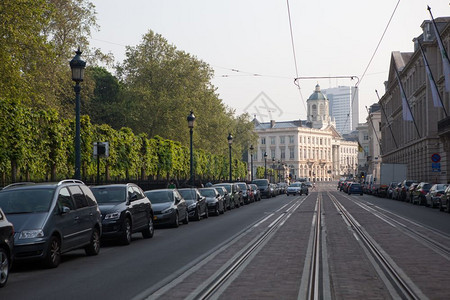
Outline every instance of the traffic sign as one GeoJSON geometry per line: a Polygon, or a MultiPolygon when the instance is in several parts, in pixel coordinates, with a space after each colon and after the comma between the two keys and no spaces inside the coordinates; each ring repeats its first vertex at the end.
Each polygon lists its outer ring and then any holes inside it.
{"type": "Polygon", "coordinates": [[[435,154],[432,154],[431,158],[432,162],[437,163],[439,163],[441,159],[441,156],[437,153],[433,153],[435,154]]]}

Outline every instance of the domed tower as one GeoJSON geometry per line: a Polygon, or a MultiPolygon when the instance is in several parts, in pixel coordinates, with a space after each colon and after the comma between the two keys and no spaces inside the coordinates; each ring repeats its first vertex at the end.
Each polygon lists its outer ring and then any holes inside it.
{"type": "Polygon", "coordinates": [[[307,120],[311,122],[313,128],[317,128],[319,129],[327,127],[329,125],[333,125],[329,113],[329,101],[325,95],[321,91],[319,84],[317,84],[314,93],[310,95],[310,96],[307,100],[307,120]]]}

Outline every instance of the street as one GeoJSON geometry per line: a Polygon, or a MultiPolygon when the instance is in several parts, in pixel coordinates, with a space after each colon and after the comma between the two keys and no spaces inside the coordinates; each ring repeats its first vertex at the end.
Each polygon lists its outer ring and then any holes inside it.
{"type": "Polygon", "coordinates": [[[86,257],[81,250],[63,255],[63,263],[56,269],[47,270],[36,264],[19,265],[14,268],[7,286],[0,291],[0,299],[104,299],[196,299],[201,298],[240,299],[305,299],[314,294],[321,299],[359,299],[363,298],[388,299],[416,297],[422,299],[443,299],[449,295],[444,282],[450,277],[450,215],[434,209],[367,195],[347,195],[336,190],[336,183],[317,183],[316,189],[307,196],[291,196],[281,195],[244,206],[219,216],[181,226],[177,229],[167,228],[156,229],[154,239],[144,240],[137,234],[130,246],[104,245],[98,257],[86,257]],[[379,253],[392,270],[388,272],[375,251],[379,253]],[[372,243],[369,247],[363,239],[372,243]],[[343,220],[348,213],[349,220],[343,220]]]}

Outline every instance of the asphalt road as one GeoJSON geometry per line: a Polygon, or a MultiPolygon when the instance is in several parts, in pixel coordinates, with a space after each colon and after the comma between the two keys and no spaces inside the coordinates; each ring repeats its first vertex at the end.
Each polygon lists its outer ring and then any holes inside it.
{"type": "Polygon", "coordinates": [[[198,222],[191,222],[178,228],[166,228],[156,229],[154,238],[145,240],[138,234],[133,235],[133,242],[128,246],[122,246],[111,243],[102,246],[99,256],[94,257],[86,257],[83,250],[71,252],[63,255],[63,261],[57,269],[46,269],[35,263],[15,265],[6,287],[0,290],[0,299],[107,299],[130,299],[145,290],[155,288],[180,272],[233,237],[291,200],[293,198],[282,195],[274,198],[266,199],[228,212],[217,217],[213,216],[198,222]]]}

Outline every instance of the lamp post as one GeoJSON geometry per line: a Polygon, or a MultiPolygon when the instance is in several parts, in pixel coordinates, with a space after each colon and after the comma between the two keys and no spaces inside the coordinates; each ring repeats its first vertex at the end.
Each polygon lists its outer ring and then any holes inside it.
{"type": "Polygon", "coordinates": [[[253,145],[250,146],[251,162],[251,181],[253,181],[253,153],[254,149],[253,145]]]}
{"type": "Polygon", "coordinates": [[[192,187],[193,185],[193,142],[193,131],[195,119],[195,117],[192,110],[190,113],[187,117],[187,120],[190,133],[190,183],[192,187]]]}
{"type": "Polygon", "coordinates": [[[232,155],[231,150],[232,146],[233,138],[230,132],[227,138],[229,146],[229,181],[232,182],[232,155]]]}
{"type": "Polygon", "coordinates": [[[264,178],[267,179],[267,154],[268,153],[264,152],[264,178]]]}
{"type": "Polygon", "coordinates": [[[75,149],[75,179],[81,179],[81,171],[80,173],[81,165],[81,152],[80,119],[80,90],[81,92],[80,82],[82,82],[84,78],[84,71],[86,64],[81,58],[82,51],[78,48],[74,57],[70,62],[70,65],[72,73],[72,80],[76,82],[74,89],[76,96],[76,112],[75,149]]]}

